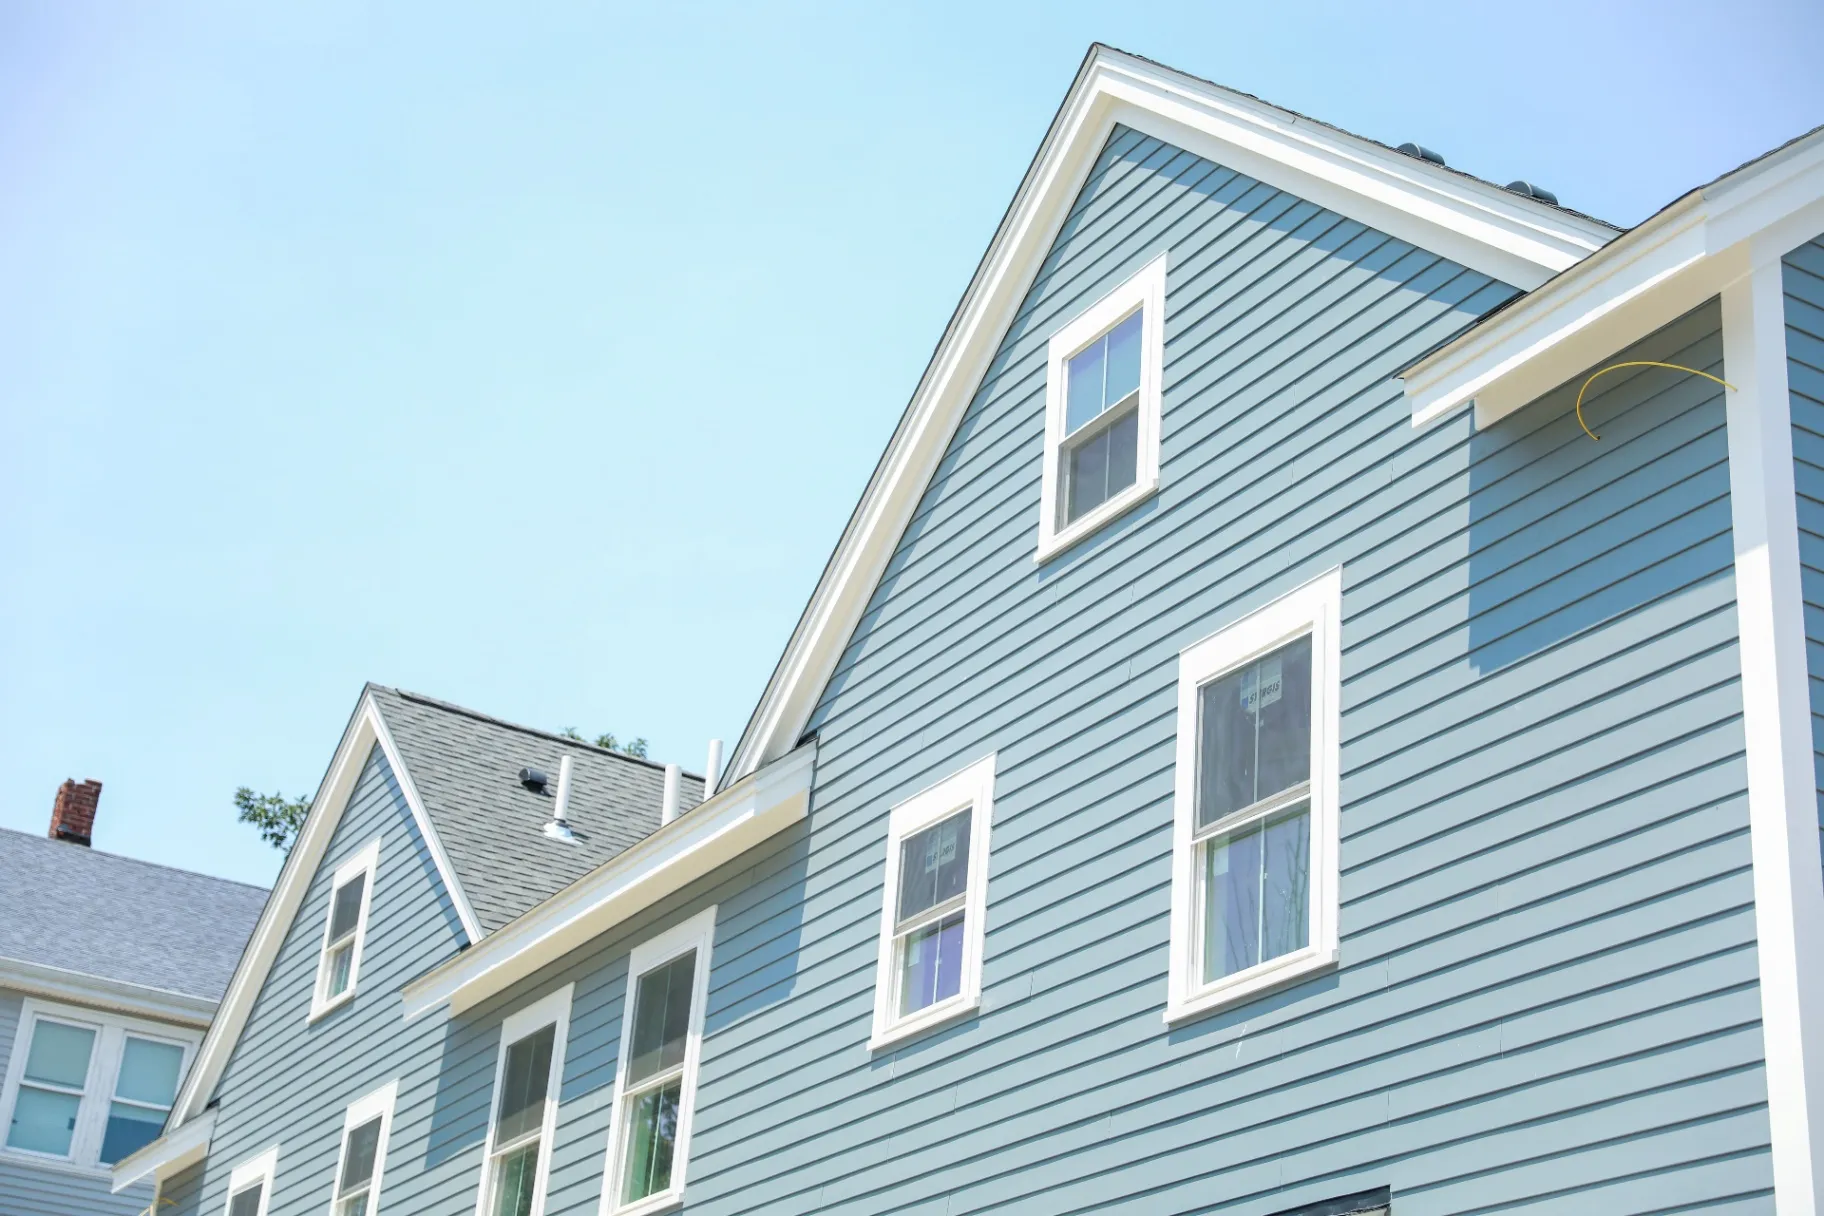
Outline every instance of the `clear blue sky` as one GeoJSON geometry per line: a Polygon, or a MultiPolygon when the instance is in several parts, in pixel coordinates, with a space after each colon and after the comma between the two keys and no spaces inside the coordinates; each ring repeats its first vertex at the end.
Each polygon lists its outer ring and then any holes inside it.
{"type": "Polygon", "coordinates": [[[1475,174],[1545,183],[1568,204],[1621,224],[1824,120],[1824,4],[1794,2],[1244,5],[712,6],[97,3],[13,0],[0,6],[0,825],[41,832],[63,777],[103,779],[98,847],[264,883],[280,859],[232,816],[233,788],[312,792],[365,679],[420,690],[532,725],[646,735],[654,756],[700,769],[707,737],[736,738],[933,346],[1091,40],[1101,39],[1391,143],[1416,138],[1475,174]]]}

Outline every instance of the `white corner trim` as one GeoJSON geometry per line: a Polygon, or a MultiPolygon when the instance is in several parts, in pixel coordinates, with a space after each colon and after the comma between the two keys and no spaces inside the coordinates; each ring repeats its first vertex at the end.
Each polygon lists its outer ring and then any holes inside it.
{"type": "Polygon", "coordinates": [[[1528,290],[1612,240],[1615,230],[1394,151],[1131,55],[1098,46],[1088,55],[973,277],[730,758],[725,780],[734,781],[795,747],[818,698],[1022,298],[1116,122],[1166,140],[1528,290]]]}
{"type": "Polygon", "coordinates": [[[259,992],[322,861],[373,745],[379,742],[472,943],[480,939],[473,915],[406,771],[385,730],[371,694],[365,691],[332,759],[330,767],[269,896],[180,1093],[168,1126],[173,1130],[202,1113],[240,1036],[259,992]]]}
{"type": "Polygon", "coordinates": [[[200,1030],[207,1027],[217,1004],[208,999],[16,959],[0,958],[0,986],[32,995],[116,1011],[160,1021],[169,1021],[200,1030]]]}
{"type": "Polygon", "coordinates": [[[1048,342],[1044,444],[1037,544],[1034,560],[1041,563],[1087,537],[1153,494],[1159,486],[1162,415],[1163,357],[1168,253],[1161,252],[1134,274],[1057,331],[1048,342]],[[1058,523],[1063,482],[1062,458],[1067,426],[1066,364],[1074,356],[1138,311],[1142,314],[1141,363],[1137,406],[1136,483],[1065,526],[1058,523]]]}
{"type": "Polygon", "coordinates": [[[809,744],[732,785],[693,808],[472,947],[404,986],[403,1013],[408,1020],[441,1007],[459,1012],[508,987],[596,937],[669,893],[741,856],[807,814],[817,749],[809,744]]]}
{"type": "Polygon", "coordinates": [[[1765,264],[1824,229],[1824,133],[1819,133],[1748,165],[1705,188],[1686,195],[1591,257],[1421,360],[1405,373],[1405,391],[1416,427],[1475,402],[1478,426],[1486,426],[1544,394],[1580,371],[1689,311],[1756,266],[1765,264]]]}
{"type": "Polygon", "coordinates": [[[313,1022],[353,999],[359,987],[360,972],[382,841],[377,837],[341,864],[332,877],[326,906],[311,1007],[306,1020],[313,1022]],[[326,993],[330,971],[329,946],[337,892],[358,876],[363,878],[361,902],[355,927],[347,986],[341,993],[331,996],[326,993]]]}
{"type": "Polygon", "coordinates": [[[1340,825],[1340,636],[1342,601],[1342,573],[1339,567],[1278,598],[1180,652],[1174,790],[1173,870],[1169,967],[1164,1021],[1173,1025],[1226,1008],[1336,965],[1339,959],[1340,825]],[[1203,685],[1308,633],[1312,639],[1312,718],[1310,776],[1310,918],[1307,947],[1206,984],[1200,977],[1200,886],[1197,872],[1196,785],[1198,757],[1198,695],[1203,685]]]}
{"type": "Polygon", "coordinates": [[[979,1011],[981,1003],[993,797],[997,754],[992,752],[890,808],[887,837],[872,1028],[868,1048],[876,1052],[979,1011]],[[902,844],[907,837],[966,808],[971,813],[969,857],[963,906],[964,926],[959,992],[907,1016],[895,1012],[899,991],[895,935],[902,844]]]}
{"type": "Polygon", "coordinates": [[[1757,943],[1776,1210],[1781,1214],[1824,1211],[1824,969],[1824,874],[1821,870],[1804,616],[1800,573],[1781,264],[1766,261],[1722,291],[1725,375],[1735,387],[1726,393],[1736,589],[1757,943]]]}
{"type": "Polygon", "coordinates": [[[508,1051],[513,1044],[547,1026],[554,1027],[552,1054],[548,1073],[547,1092],[539,1136],[539,1149],[529,1216],[543,1216],[554,1149],[554,1136],[559,1108],[574,984],[568,983],[536,1001],[513,1012],[501,1021],[496,1067],[488,1096],[488,1123],[483,1145],[481,1177],[476,1200],[476,1216],[486,1216],[493,1177],[500,1092],[508,1051]]]}
{"type": "Polygon", "coordinates": [[[115,1164],[112,1171],[111,1192],[118,1193],[150,1177],[159,1181],[172,1176],[204,1158],[210,1145],[217,1113],[212,1107],[201,1116],[166,1134],[115,1164]]]}
{"type": "Polygon", "coordinates": [[[262,1188],[256,1216],[268,1216],[275,1184],[280,1145],[275,1143],[256,1156],[239,1164],[231,1171],[229,1185],[220,1209],[226,1216],[231,1213],[234,1196],[258,1182],[262,1188]]]}
{"type": "Polygon", "coordinates": [[[714,943],[717,909],[713,904],[661,934],[636,946],[629,956],[617,1068],[600,1207],[601,1216],[644,1216],[682,1204],[684,1193],[714,943]],[[637,1003],[636,985],[642,976],[693,949],[696,953],[673,1152],[669,1187],[632,1203],[619,1202],[630,1124],[627,1115],[627,1083],[637,1003]]]}

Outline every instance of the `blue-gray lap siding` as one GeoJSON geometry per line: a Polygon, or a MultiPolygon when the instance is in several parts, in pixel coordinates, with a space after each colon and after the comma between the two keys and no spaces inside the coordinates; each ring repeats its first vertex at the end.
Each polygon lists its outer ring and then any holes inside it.
{"type": "MultiPolygon", "coordinates": [[[[808,821],[490,1004],[451,1021],[439,1105],[450,1112],[449,1189],[474,1188],[500,1018],[564,982],[576,983],[548,1212],[594,1213],[600,1195],[629,949],[712,901],[719,906],[687,1209],[702,1216],[1268,1212],[1388,1183],[1399,1216],[1486,1211],[1772,1210],[1747,831],[1723,404],[1714,385],[1666,371],[1607,377],[1586,410],[1603,441],[1585,439],[1569,410],[1575,382],[1480,434],[1466,413],[1415,431],[1393,372],[1512,293],[1497,282],[1157,142],[1123,131],[1111,141],[972,403],[815,715],[821,750],[808,821]],[[1339,563],[1344,570],[1341,969],[1174,1031],[1164,1026],[1176,658],[1182,647],[1339,563]],[[1163,248],[1170,248],[1161,490],[1156,499],[1053,562],[1035,566],[1046,337],[1163,248]],[[981,1014],[890,1053],[867,1052],[888,807],[992,750],[998,754],[981,1014]]],[[[1713,302],[1621,355],[1722,369],[1718,313],[1713,302]]]]}
{"type": "Polygon", "coordinates": [[[1820,826],[1824,831],[1824,237],[1792,251],[1783,261],[1787,358],[1802,585],[1806,630],[1814,760],[1819,794],[1820,826]]]}
{"type": "MultiPolygon", "coordinates": [[[[269,1216],[317,1216],[328,1211],[345,1107],[396,1077],[402,1084],[384,1176],[388,1213],[413,1211],[390,1197],[411,1193],[422,1171],[427,1130],[436,1122],[429,1101],[444,1031],[433,1019],[401,1023],[399,990],[407,981],[453,955],[463,938],[458,919],[384,754],[377,746],[371,753],[214,1093],[220,1106],[207,1160],[167,1181],[160,1193],[176,1205],[159,1211],[174,1216],[224,1212],[231,1169],[276,1143],[281,1148],[269,1216]],[[314,1023],[307,1022],[335,869],[376,838],[382,840],[355,997],[314,1023]]],[[[456,1211],[461,1206],[446,1198],[430,1211],[456,1211]]]]}
{"type": "MultiPolygon", "coordinates": [[[[120,1194],[111,1194],[109,1180],[103,1175],[85,1175],[52,1169],[15,1156],[0,1153],[0,1216],[134,1216],[152,1201],[152,1188],[148,1185],[132,1188],[120,1194]]],[[[0,1077],[5,1075],[18,1032],[22,1009],[23,994],[0,988],[0,1077]]]]}

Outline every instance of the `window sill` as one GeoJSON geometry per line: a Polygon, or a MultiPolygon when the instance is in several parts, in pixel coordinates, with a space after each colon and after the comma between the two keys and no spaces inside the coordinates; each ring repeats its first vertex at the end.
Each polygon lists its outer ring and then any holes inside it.
{"type": "Polygon", "coordinates": [[[674,1210],[682,1206],[683,1198],[682,1190],[678,1189],[653,1195],[632,1203],[615,1206],[603,1209],[612,1216],[655,1216],[659,1213],[674,1210]]]}
{"type": "Polygon", "coordinates": [[[1327,949],[1312,947],[1274,959],[1201,988],[1180,1000],[1168,1000],[1164,1021],[1173,1027],[1246,1002],[1279,988],[1298,982],[1335,967],[1338,961],[1338,950],[1333,946],[1327,949]]]}
{"type": "Polygon", "coordinates": [[[1035,563],[1043,563],[1076,544],[1155,494],[1158,488],[1158,479],[1156,474],[1146,480],[1141,481],[1102,504],[1064,528],[1048,535],[1041,535],[1034,558],[1035,563]]]}
{"type": "Polygon", "coordinates": [[[868,1043],[869,1052],[873,1052],[900,1045],[906,1041],[951,1024],[978,1013],[981,1005],[979,994],[968,998],[955,997],[909,1016],[872,1035],[868,1043]]]}
{"type": "Polygon", "coordinates": [[[0,1147],[0,1161],[22,1166],[41,1169],[46,1171],[107,1181],[111,1179],[113,1167],[105,1165],[93,1165],[80,1163],[65,1157],[8,1147],[0,1147]]]}
{"type": "Polygon", "coordinates": [[[338,1009],[352,1001],[357,989],[352,986],[336,997],[321,1003],[314,1003],[307,1019],[307,1024],[313,1024],[338,1009]]]}

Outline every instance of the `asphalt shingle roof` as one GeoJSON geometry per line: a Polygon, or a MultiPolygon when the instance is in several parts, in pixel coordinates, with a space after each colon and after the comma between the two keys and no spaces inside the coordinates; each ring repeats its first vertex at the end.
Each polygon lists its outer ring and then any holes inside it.
{"type": "MultiPolygon", "coordinates": [[[[426,696],[372,684],[369,689],[484,934],[490,934],[659,828],[664,766],[494,718],[426,696]],[[568,842],[551,840],[541,830],[551,817],[560,758],[573,757],[573,777],[567,818],[576,839],[568,842]],[[531,791],[518,781],[523,767],[540,768],[549,779],[545,792],[531,791]]],[[[680,809],[687,809],[702,801],[702,778],[685,773],[681,781],[680,809]]]]}
{"type": "Polygon", "coordinates": [[[99,851],[73,843],[0,828],[0,957],[219,1002],[268,895],[265,889],[99,851]]]}

